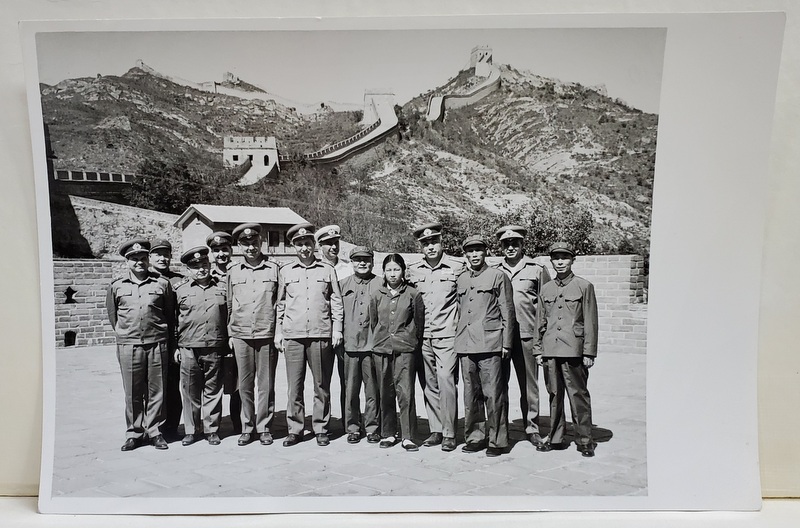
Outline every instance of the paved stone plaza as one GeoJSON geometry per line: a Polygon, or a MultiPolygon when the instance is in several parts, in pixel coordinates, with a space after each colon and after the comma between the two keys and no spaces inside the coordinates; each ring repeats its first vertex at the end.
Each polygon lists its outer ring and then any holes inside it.
{"type": "MultiPolygon", "coordinates": [[[[113,346],[59,349],[57,353],[56,422],[52,497],[246,497],[285,496],[443,496],[463,495],[500,496],[526,495],[530,496],[647,495],[645,404],[645,355],[602,350],[588,380],[592,398],[597,447],[595,458],[583,458],[573,444],[569,450],[540,453],[524,439],[515,378],[509,391],[511,451],[498,458],[487,458],[484,453],[462,453],[463,431],[459,431],[457,451],[445,453],[438,447],[407,453],[398,445],[386,450],[363,440],[354,446],[346,442],[339,419],[338,377],[332,383],[333,412],[331,445],[318,448],[309,429],[311,403],[310,372],[306,384],[306,442],[284,449],[286,396],[285,367],[282,356],[277,367],[275,444],[263,447],[257,442],[240,448],[227,417],[223,418],[221,446],[209,446],[205,440],[185,448],[175,441],[164,452],[147,445],[129,453],[119,451],[125,437],[122,384],[113,346]]],[[[417,386],[418,442],[429,434],[421,391],[417,386]]],[[[543,414],[548,414],[542,378],[543,414]]],[[[547,433],[547,416],[539,421],[547,433]]]]}

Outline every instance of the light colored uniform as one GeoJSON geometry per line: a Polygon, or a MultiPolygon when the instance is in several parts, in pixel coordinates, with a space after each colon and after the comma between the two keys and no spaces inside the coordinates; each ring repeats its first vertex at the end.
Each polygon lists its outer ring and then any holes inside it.
{"type": "Polygon", "coordinates": [[[153,438],[162,434],[161,429],[164,423],[164,390],[170,353],[174,346],[175,319],[174,294],[169,280],[151,273],[141,282],[134,281],[130,274],[112,281],[107,290],[106,305],[108,317],[116,335],[117,355],[123,380],[123,387],[125,395],[125,412],[127,427],[126,438],[140,440],[146,436],[153,438]]]}
{"type": "Polygon", "coordinates": [[[335,271],[329,264],[316,260],[308,267],[298,260],[281,267],[277,309],[277,319],[284,345],[288,389],[287,426],[289,434],[303,435],[305,408],[303,396],[303,388],[307,364],[312,371],[314,386],[314,402],[312,414],[313,429],[315,434],[327,434],[330,417],[330,387],[334,358],[331,348],[331,337],[334,330],[343,332],[343,308],[341,294],[335,271]]]}
{"type": "MultiPolygon", "coordinates": [[[[539,367],[533,347],[537,333],[536,318],[541,287],[551,280],[548,271],[528,256],[523,256],[517,266],[511,267],[504,260],[493,266],[505,272],[511,280],[513,290],[516,324],[513,331],[514,337],[511,357],[520,390],[520,406],[526,434],[539,435],[538,419],[540,403],[538,379],[539,375],[539,367]]],[[[504,364],[506,385],[510,377],[510,364],[504,364]]]]}
{"type": "Polygon", "coordinates": [[[227,282],[228,332],[232,340],[239,378],[239,390],[241,401],[241,420],[243,433],[260,433],[269,432],[274,417],[275,395],[274,389],[277,354],[274,343],[279,275],[279,266],[265,256],[257,266],[251,266],[244,261],[233,263],[228,266],[227,282]]]}
{"type": "Polygon", "coordinates": [[[458,304],[456,282],[458,276],[465,271],[464,262],[443,254],[438,264],[432,267],[423,259],[408,266],[407,277],[409,283],[417,289],[422,296],[425,308],[425,321],[422,346],[422,358],[424,373],[420,380],[423,387],[426,408],[431,433],[440,433],[445,437],[454,438],[456,433],[458,360],[454,347],[454,342],[458,317],[458,304]]]}

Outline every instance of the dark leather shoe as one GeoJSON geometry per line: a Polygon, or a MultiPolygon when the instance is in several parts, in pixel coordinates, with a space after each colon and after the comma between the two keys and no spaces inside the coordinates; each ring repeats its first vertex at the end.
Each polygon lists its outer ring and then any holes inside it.
{"type": "Polygon", "coordinates": [[[393,436],[382,439],[380,443],[380,448],[389,448],[394,446],[397,442],[397,441],[396,437],[393,436]]]}
{"type": "Polygon", "coordinates": [[[368,443],[375,444],[380,442],[381,438],[380,434],[376,433],[370,433],[367,435],[367,439],[368,443]]]}
{"type": "Polygon", "coordinates": [[[354,432],[349,432],[347,436],[347,442],[351,444],[355,444],[359,442],[361,437],[360,438],[360,433],[354,432]]]}
{"type": "Polygon", "coordinates": [[[419,448],[416,443],[409,439],[403,439],[401,444],[404,450],[411,452],[414,452],[419,450],[419,448]]]}
{"type": "Polygon", "coordinates": [[[302,436],[300,435],[290,433],[284,440],[282,446],[287,447],[294,446],[302,441],[302,436]]]}
{"type": "Polygon", "coordinates": [[[544,442],[539,446],[536,447],[537,451],[543,452],[547,452],[555,450],[564,450],[568,448],[568,443],[556,443],[544,442]]]}
{"type": "Polygon", "coordinates": [[[125,442],[121,447],[121,451],[131,451],[135,449],[140,446],[140,440],[136,438],[128,438],[125,442]]]}
{"type": "Polygon", "coordinates": [[[469,453],[479,452],[485,448],[485,444],[482,442],[467,442],[462,448],[462,452],[469,453]]]}
{"type": "Polygon", "coordinates": [[[237,442],[239,446],[245,446],[252,442],[252,435],[249,433],[242,433],[237,442]]]}
{"type": "Polygon", "coordinates": [[[423,440],[422,446],[426,447],[430,447],[438,445],[442,443],[443,437],[441,433],[434,432],[430,435],[424,442],[423,440]]]}
{"type": "Polygon", "coordinates": [[[270,432],[266,431],[260,434],[260,436],[259,440],[261,445],[269,445],[273,444],[273,438],[270,432]]]}
{"type": "Polygon", "coordinates": [[[528,440],[533,446],[538,448],[538,447],[544,443],[544,442],[540,435],[535,433],[534,433],[526,435],[528,440]]]}
{"type": "Polygon", "coordinates": [[[186,434],[181,441],[182,446],[188,446],[193,444],[196,440],[195,436],[192,434],[186,434]]]}
{"type": "Polygon", "coordinates": [[[503,454],[503,449],[502,449],[498,447],[488,447],[486,450],[486,456],[489,457],[497,457],[503,454]]]}
{"type": "Polygon", "coordinates": [[[577,449],[581,452],[583,457],[594,457],[595,455],[595,448],[593,444],[590,444],[586,445],[579,445],[577,449]]]}
{"type": "Polygon", "coordinates": [[[156,449],[160,450],[164,450],[168,449],[168,445],[166,441],[163,436],[159,434],[153,438],[152,439],[152,443],[156,449]]]}
{"type": "Polygon", "coordinates": [[[316,435],[316,441],[318,446],[327,446],[331,443],[330,442],[328,435],[324,433],[321,433],[316,435]]]}
{"type": "Polygon", "coordinates": [[[210,433],[207,438],[209,445],[220,445],[221,441],[220,436],[216,433],[210,433]]]}
{"type": "Polygon", "coordinates": [[[441,444],[441,449],[446,452],[455,451],[457,444],[456,439],[452,437],[443,437],[441,444]]]}

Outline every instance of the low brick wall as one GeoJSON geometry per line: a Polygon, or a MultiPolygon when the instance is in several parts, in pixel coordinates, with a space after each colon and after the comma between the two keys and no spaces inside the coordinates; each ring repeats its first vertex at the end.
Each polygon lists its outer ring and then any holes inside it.
{"type": "MultiPolygon", "coordinates": [[[[575,273],[594,283],[598,304],[600,333],[599,337],[600,353],[607,349],[628,353],[646,353],[647,306],[644,302],[644,263],[642,257],[633,255],[578,256],[573,267],[575,273]]],[[[123,260],[92,260],[54,259],[54,286],[56,347],[114,344],[114,334],[107,320],[105,305],[106,288],[112,279],[124,273],[126,268],[123,260]],[[67,288],[75,292],[72,296],[74,303],[67,303],[67,288]],[[67,332],[74,332],[74,341],[68,339],[67,332]]],[[[551,277],[555,275],[547,257],[536,257],[536,261],[550,268],[551,277]]]]}

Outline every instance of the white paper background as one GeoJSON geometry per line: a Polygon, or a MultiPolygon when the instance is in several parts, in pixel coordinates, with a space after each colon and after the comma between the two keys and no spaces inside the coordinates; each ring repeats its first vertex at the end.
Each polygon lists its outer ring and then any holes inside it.
{"type": "MultiPolygon", "coordinates": [[[[3,239],[12,245],[2,266],[5,277],[13,277],[6,291],[13,302],[4,304],[2,322],[6,346],[0,358],[2,400],[11,403],[1,412],[9,434],[3,436],[0,463],[0,484],[6,493],[30,493],[35,490],[38,459],[38,409],[41,402],[36,381],[40,379],[36,254],[31,168],[19,53],[13,33],[14,20],[21,18],[116,16],[216,16],[224,14],[213,2],[172,2],[167,8],[156,2],[140,2],[135,6],[108,2],[26,2],[24,9],[19,2],[3,18],[4,27],[2,53],[3,77],[0,95],[4,118],[2,147],[6,170],[2,214],[3,239]]],[[[754,190],[755,202],[768,197],[767,237],[760,348],[761,410],[765,487],[768,493],[797,493],[798,455],[792,439],[797,437],[797,362],[792,328],[797,319],[797,287],[791,284],[792,259],[799,250],[795,234],[798,217],[796,204],[798,159],[790,147],[797,144],[797,48],[798,32],[791,16],[778,98],[779,105],[771,154],[771,177],[754,190]]],[[[741,344],[733,332],[743,320],[746,328],[758,305],[758,295],[739,290],[734,299],[718,280],[730,278],[736,268],[738,283],[758,283],[758,249],[747,246],[762,234],[763,220],[749,223],[753,200],[740,203],[725,203],[731,209],[742,207],[739,218],[716,219],[708,226],[719,230],[719,240],[741,248],[709,245],[699,247],[696,234],[668,249],[682,256],[674,268],[674,276],[720,295],[722,303],[740,306],[742,313],[732,319],[724,319],[723,331],[711,336],[708,331],[722,316],[715,310],[702,316],[708,319],[705,328],[692,326],[663,330],[682,340],[681,347],[696,342],[717,352],[705,362],[697,357],[654,380],[652,372],[648,380],[650,389],[661,380],[673,390],[688,388],[686,398],[676,398],[663,416],[678,420],[660,431],[651,414],[648,435],[666,434],[674,453],[669,463],[682,471],[680,483],[690,487],[708,471],[685,451],[711,444],[724,451],[720,458],[732,455],[721,444],[752,444],[756,437],[743,436],[739,424],[755,420],[754,406],[738,407],[738,394],[754,389],[743,385],[706,401],[690,401],[687,372],[713,362],[714,374],[702,384],[712,384],[729,374],[725,364],[737,361],[728,352],[728,343],[741,344]],[[701,429],[691,427],[686,417],[698,413],[713,420],[701,429]],[[699,279],[714,270],[713,282],[699,279]]],[[[784,6],[796,15],[796,5],[779,2],[575,2],[569,9],[648,10],[779,9],[784,6]]],[[[491,10],[476,3],[450,2],[432,8],[421,2],[410,7],[387,6],[367,8],[365,12],[423,12],[422,5],[430,12],[474,12],[491,10]]],[[[357,13],[354,1],[332,5],[317,4],[317,13],[357,13]]],[[[527,10],[557,11],[566,9],[561,3],[533,2],[524,4],[527,10]]],[[[654,231],[659,229],[658,220],[663,180],[657,178],[654,231]]],[[[691,201],[706,208],[705,223],[720,199],[715,195],[711,201],[691,201]]],[[[301,10],[254,8],[260,14],[298,14],[301,10]]],[[[658,149],[663,147],[667,108],[664,102],[658,149]]],[[[520,5],[493,4],[492,10],[519,11],[520,5]]],[[[651,307],[651,344],[656,335],[654,303],[651,307]]],[[[759,517],[739,516],[737,522],[750,519],[757,525],[759,517]]],[[[229,6],[255,5],[247,2],[230,2],[229,6]]],[[[675,293],[664,289],[664,302],[675,293]]],[[[739,178],[730,178],[728,185],[739,185],[739,178]]],[[[743,146],[752,152],[760,146],[750,144],[743,146]]],[[[688,218],[697,218],[697,211],[688,210],[688,218]]],[[[754,333],[743,345],[755,344],[754,333]]],[[[753,371],[754,363],[741,367],[753,371]]],[[[740,164],[730,167],[735,175],[740,164]]],[[[708,167],[699,164],[695,172],[708,167]]]]}

